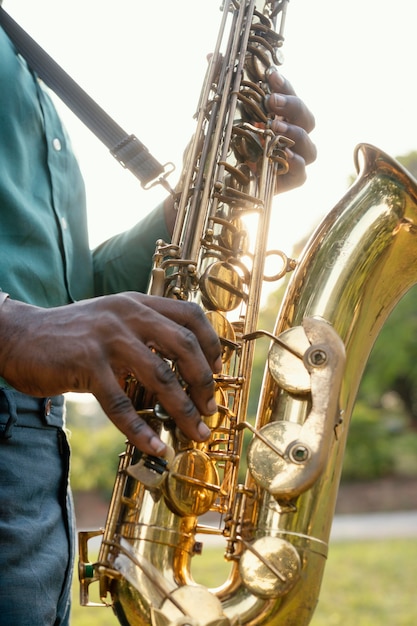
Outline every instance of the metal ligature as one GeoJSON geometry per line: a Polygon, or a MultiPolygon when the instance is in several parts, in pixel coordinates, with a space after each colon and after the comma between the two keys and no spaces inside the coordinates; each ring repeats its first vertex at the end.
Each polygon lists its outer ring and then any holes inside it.
{"type": "Polygon", "coordinates": [[[120,462],[104,531],[79,533],[81,604],[91,606],[90,587],[97,582],[101,604],[110,605],[123,626],[303,626],[309,624],[318,601],[351,413],[366,360],[385,319],[405,292],[417,281],[417,184],[399,164],[373,146],[362,144],[355,149],[357,180],[317,228],[297,262],[280,252],[265,250],[271,209],[279,175],[287,171],[286,150],[292,142],[273,133],[263,103],[268,92],[267,75],[271,67],[279,65],[287,0],[223,0],[219,36],[209,63],[197,111],[196,131],[188,147],[178,187],[178,218],[171,242],[157,241],[150,293],[197,302],[203,308],[223,342],[223,372],[215,377],[218,412],[204,420],[211,430],[211,439],[200,445],[184,437],[160,405],[153,403],[135,379],[126,382],[126,390],[137,408],[167,444],[169,451],[164,460],[139,453],[129,442],[120,462]],[[247,415],[255,342],[263,333],[257,326],[263,280],[280,278],[293,271],[270,341],[270,347],[255,421],[247,415]],[[194,580],[193,565],[212,536],[222,543],[229,572],[216,588],[208,588],[194,580]],[[275,254],[282,267],[274,277],[264,277],[265,258],[275,254]],[[102,535],[97,562],[88,559],[88,540],[96,534],[102,535]]]}

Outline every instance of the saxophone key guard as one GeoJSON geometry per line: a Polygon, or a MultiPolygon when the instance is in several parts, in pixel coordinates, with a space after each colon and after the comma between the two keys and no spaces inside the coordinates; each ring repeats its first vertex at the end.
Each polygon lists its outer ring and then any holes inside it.
{"type": "Polygon", "coordinates": [[[324,469],[334,429],[339,421],[338,402],[345,362],[345,349],[342,341],[332,326],[321,318],[305,318],[301,327],[291,329],[280,336],[277,345],[272,347],[273,358],[268,361],[274,367],[270,374],[285,390],[292,394],[305,394],[309,391],[311,395],[311,409],[303,424],[286,421],[272,422],[261,428],[252,441],[248,451],[248,467],[255,481],[278,499],[293,499],[312,486],[324,469]],[[285,354],[285,342],[290,336],[289,352],[285,354]],[[287,372],[281,369],[283,365],[289,365],[287,372]]]}
{"type": "Polygon", "coordinates": [[[151,490],[158,488],[165,480],[168,472],[175,458],[175,450],[170,446],[167,447],[164,457],[159,457],[143,454],[138,462],[129,466],[126,470],[127,474],[144,485],[151,490]]]}

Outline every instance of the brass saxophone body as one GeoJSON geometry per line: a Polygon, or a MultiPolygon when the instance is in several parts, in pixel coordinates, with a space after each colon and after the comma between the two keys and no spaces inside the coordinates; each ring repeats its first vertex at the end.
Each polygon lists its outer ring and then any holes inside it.
{"type": "MultiPolygon", "coordinates": [[[[273,135],[262,103],[267,92],[265,74],[278,60],[287,1],[223,0],[220,34],[209,65],[197,113],[197,129],[187,151],[178,193],[178,219],[171,243],[157,242],[150,293],[195,301],[203,307],[223,341],[223,372],[216,377],[217,414],[204,418],[213,433],[204,445],[187,440],[164,411],[133,379],[125,387],[141,415],[146,416],[171,450],[164,460],[142,455],[128,443],[120,462],[104,532],[79,534],[81,603],[88,606],[90,584],[98,582],[101,604],[111,604],[121,624],[132,626],[302,626],[310,623],[319,596],[350,416],[364,366],[381,326],[399,299],[417,280],[417,183],[394,161],[374,147],[362,144],[355,152],[358,180],[314,232],[291,277],[273,335],[256,328],[267,252],[266,243],[277,177],[286,170],[286,138],[273,135]],[[229,575],[217,588],[209,589],[194,580],[192,562],[200,556],[205,539],[215,536],[224,546],[224,558],[230,565],[229,575]],[[256,419],[250,421],[247,410],[255,341],[262,334],[272,337],[256,419]],[[89,562],[87,542],[95,534],[103,535],[97,561],[89,562]],[[239,470],[247,465],[243,479],[239,470]]],[[[275,253],[282,263],[279,278],[296,265],[283,252],[275,253]]]]}

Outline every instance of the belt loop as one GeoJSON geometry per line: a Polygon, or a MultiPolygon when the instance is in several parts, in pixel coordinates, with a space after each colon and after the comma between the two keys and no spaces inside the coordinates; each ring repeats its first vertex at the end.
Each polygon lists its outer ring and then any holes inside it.
{"type": "Polygon", "coordinates": [[[10,439],[12,436],[12,431],[13,427],[17,422],[17,411],[16,402],[13,394],[13,390],[5,389],[4,388],[0,390],[3,394],[7,402],[10,415],[3,432],[0,433],[0,436],[5,439],[10,439]]]}
{"type": "Polygon", "coordinates": [[[48,423],[48,419],[51,413],[52,408],[53,404],[52,405],[52,400],[49,396],[43,400],[43,413],[46,423],[48,423]]]}

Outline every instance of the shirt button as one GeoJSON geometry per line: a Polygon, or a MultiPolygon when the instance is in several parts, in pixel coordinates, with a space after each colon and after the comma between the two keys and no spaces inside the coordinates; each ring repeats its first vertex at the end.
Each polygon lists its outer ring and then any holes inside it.
{"type": "Polygon", "coordinates": [[[53,139],[52,143],[53,147],[56,151],[60,151],[62,149],[62,145],[60,139],[56,137],[56,138],[53,139]]]}

